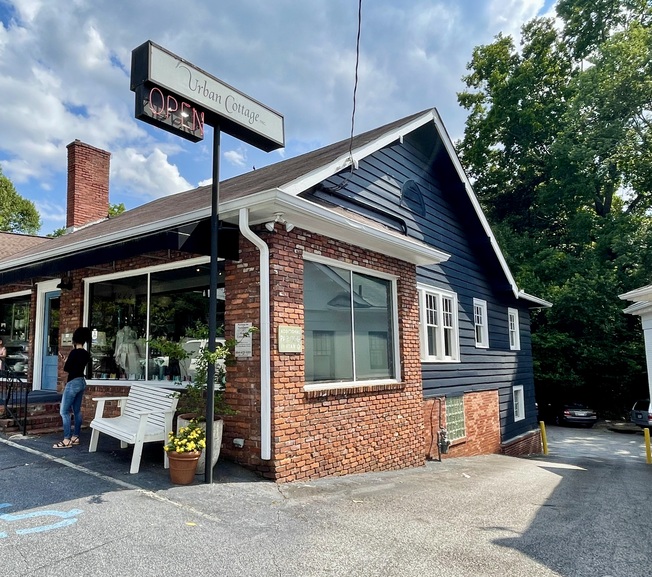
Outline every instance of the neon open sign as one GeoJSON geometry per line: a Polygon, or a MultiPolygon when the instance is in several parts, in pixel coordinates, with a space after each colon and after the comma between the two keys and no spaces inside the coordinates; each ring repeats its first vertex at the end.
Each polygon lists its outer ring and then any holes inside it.
{"type": "Polygon", "coordinates": [[[136,92],[136,117],[193,141],[202,140],[204,123],[216,127],[232,136],[268,152],[284,146],[284,121],[283,116],[149,40],[132,51],[131,89],[136,92]]]}
{"type": "Polygon", "coordinates": [[[205,115],[203,111],[197,108],[192,104],[173,95],[156,86],[149,87],[142,85],[136,88],[136,107],[135,116],[139,119],[195,142],[202,140],[204,136],[204,125],[205,115]]]}

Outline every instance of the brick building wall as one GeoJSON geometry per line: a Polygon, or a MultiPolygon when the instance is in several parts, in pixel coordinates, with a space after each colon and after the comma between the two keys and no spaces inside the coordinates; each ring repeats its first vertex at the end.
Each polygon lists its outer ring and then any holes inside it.
{"type": "MultiPolygon", "coordinates": [[[[228,367],[226,400],[239,414],[225,417],[222,455],[279,482],[361,472],[395,469],[422,465],[426,458],[438,459],[437,434],[440,426],[446,426],[445,398],[423,400],[419,351],[419,318],[415,269],[412,265],[296,229],[289,233],[283,231],[270,233],[261,227],[259,233],[270,246],[272,435],[272,460],[261,461],[260,412],[260,334],[253,333],[253,356],[228,367]],[[278,353],[278,325],[303,326],[303,251],[397,276],[402,382],[389,386],[314,393],[304,392],[304,355],[300,353],[278,353]],[[244,448],[233,446],[233,438],[245,439],[244,448]]],[[[501,445],[498,391],[465,394],[466,438],[454,443],[443,458],[496,453],[519,455],[541,452],[541,441],[539,431],[501,445]]],[[[260,320],[259,283],[259,251],[248,240],[240,239],[240,260],[226,262],[226,338],[234,337],[235,323],[248,322],[258,327],[260,320]]],[[[188,253],[163,252],[122,260],[103,267],[71,272],[72,288],[61,290],[60,334],[73,332],[83,321],[83,279],[111,272],[121,272],[161,264],[163,259],[173,262],[188,258],[188,253]]],[[[128,394],[127,386],[89,385],[83,406],[85,424],[89,422],[96,410],[92,397],[128,394]]],[[[62,360],[59,367],[58,391],[63,390],[66,376],[62,360]]],[[[30,320],[30,348],[34,350],[35,314],[30,320]]],[[[108,414],[116,414],[118,407],[109,403],[108,414]]],[[[32,312],[36,304],[36,290],[32,290],[32,312]]],[[[62,347],[61,352],[66,355],[71,347],[62,347]]]]}
{"type": "MultiPolygon", "coordinates": [[[[280,482],[362,472],[394,469],[423,465],[424,459],[421,372],[418,341],[418,307],[415,266],[298,229],[288,233],[279,228],[272,234],[261,229],[259,233],[270,247],[271,335],[272,437],[272,459],[268,462],[260,462],[260,424],[258,418],[260,403],[260,383],[258,379],[258,360],[239,362],[228,372],[227,397],[231,404],[238,403],[239,416],[226,418],[224,454],[280,482]],[[303,326],[303,251],[339,261],[398,276],[399,338],[402,374],[400,383],[388,386],[314,393],[304,392],[304,353],[278,353],[277,335],[278,325],[303,326]],[[245,437],[245,446],[242,450],[233,448],[231,441],[234,436],[245,437]]],[[[258,279],[259,253],[247,240],[241,240],[241,261],[227,264],[226,287],[228,330],[237,322],[258,322],[259,300],[258,279]]],[[[254,336],[254,351],[258,342],[254,336]]]]}
{"type": "MultiPolygon", "coordinates": [[[[452,442],[447,454],[440,455],[442,459],[453,457],[472,456],[497,453],[501,453],[501,443],[499,401],[498,390],[488,391],[464,394],[465,431],[466,438],[452,442]]],[[[423,402],[423,410],[425,425],[425,432],[424,437],[427,459],[439,459],[438,444],[438,433],[441,427],[446,427],[446,405],[444,397],[427,399],[423,402]]]]}

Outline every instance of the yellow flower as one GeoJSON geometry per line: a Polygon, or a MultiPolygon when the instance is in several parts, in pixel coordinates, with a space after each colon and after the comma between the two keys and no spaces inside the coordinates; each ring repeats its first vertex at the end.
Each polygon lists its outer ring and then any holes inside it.
{"type": "Polygon", "coordinates": [[[180,428],[176,433],[172,432],[169,433],[169,441],[164,447],[164,451],[185,452],[201,450],[205,449],[205,431],[198,424],[195,420],[189,422],[188,426],[180,428]]]}

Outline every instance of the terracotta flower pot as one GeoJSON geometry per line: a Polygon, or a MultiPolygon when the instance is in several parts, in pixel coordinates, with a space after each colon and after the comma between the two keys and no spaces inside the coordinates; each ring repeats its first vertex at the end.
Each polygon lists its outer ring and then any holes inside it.
{"type": "MultiPolygon", "coordinates": [[[[219,458],[222,443],[224,420],[218,417],[213,422],[213,438],[212,467],[214,468],[219,458]]],[[[179,428],[188,426],[190,420],[194,418],[194,415],[186,414],[182,414],[177,417],[177,427],[179,428]]],[[[205,452],[202,452],[196,471],[197,475],[205,473],[205,452]]],[[[203,429],[206,430],[206,421],[202,421],[197,424],[203,429]]]]}
{"type": "Polygon", "coordinates": [[[202,453],[201,451],[195,451],[179,453],[170,450],[168,453],[170,479],[173,484],[184,485],[188,485],[193,482],[199,459],[202,453]]]}

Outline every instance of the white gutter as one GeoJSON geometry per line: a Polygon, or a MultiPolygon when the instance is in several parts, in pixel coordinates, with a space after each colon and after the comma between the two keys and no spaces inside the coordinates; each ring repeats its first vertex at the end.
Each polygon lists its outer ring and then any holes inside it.
{"type": "Polygon", "coordinates": [[[529,308],[550,308],[554,305],[552,303],[543,299],[534,296],[527,293],[522,290],[518,291],[518,298],[521,299],[527,300],[539,306],[533,307],[529,308]]]}
{"type": "Polygon", "coordinates": [[[269,278],[269,249],[266,243],[249,228],[249,211],[246,207],[239,210],[239,228],[242,235],[253,243],[260,251],[259,263],[260,273],[260,325],[259,330],[261,345],[260,367],[261,383],[261,460],[271,460],[271,373],[270,366],[271,362],[270,331],[270,301],[269,278]]]}

